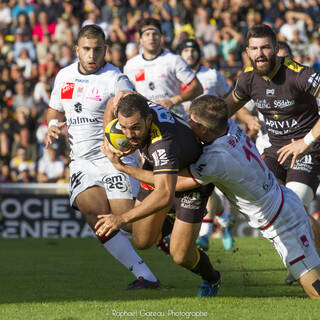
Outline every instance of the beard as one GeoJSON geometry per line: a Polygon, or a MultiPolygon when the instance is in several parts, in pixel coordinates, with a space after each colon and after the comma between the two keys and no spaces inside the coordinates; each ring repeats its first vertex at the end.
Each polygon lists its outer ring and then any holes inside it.
{"type": "Polygon", "coordinates": [[[265,76],[269,74],[274,68],[276,64],[276,53],[272,54],[269,59],[266,57],[265,56],[257,58],[258,59],[254,60],[249,57],[251,63],[256,73],[261,76],[265,76]],[[267,62],[264,66],[260,67],[257,66],[258,61],[262,61],[267,62]]]}

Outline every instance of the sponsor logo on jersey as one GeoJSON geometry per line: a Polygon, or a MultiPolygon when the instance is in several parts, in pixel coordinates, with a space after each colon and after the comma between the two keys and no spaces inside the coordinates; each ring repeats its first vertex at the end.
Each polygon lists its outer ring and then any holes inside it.
{"type": "Polygon", "coordinates": [[[187,194],[181,198],[181,207],[184,208],[189,209],[193,209],[195,210],[200,209],[201,205],[201,199],[200,192],[194,192],[187,194]]]}
{"type": "Polygon", "coordinates": [[[142,69],[138,70],[135,74],[135,79],[137,82],[142,81],[146,80],[145,79],[145,73],[144,69],[142,69]]]}
{"type": "Polygon", "coordinates": [[[274,96],[275,94],[275,89],[266,89],[266,95],[269,96],[274,96]]]}
{"type": "Polygon", "coordinates": [[[312,155],[308,154],[305,155],[298,159],[296,159],[293,169],[295,170],[299,170],[304,171],[310,173],[311,173],[314,165],[312,158],[312,155]]]}
{"type": "Polygon", "coordinates": [[[289,107],[295,104],[295,100],[281,99],[283,100],[274,100],[274,107],[277,108],[284,108],[289,107]]]}
{"type": "Polygon", "coordinates": [[[294,119],[281,121],[266,119],[266,125],[271,128],[280,129],[290,129],[294,128],[298,126],[298,122],[294,119]]]}
{"type": "Polygon", "coordinates": [[[100,122],[98,118],[93,118],[81,117],[77,117],[75,118],[70,118],[67,120],[68,124],[68,128],[71,125],[80,125],[87,124],[98,123],[100,122]]]}
{"type": "Polygon", "coordinates": [[[75,79],[75,82],[83,83],[87,83],[90,81],[86,79],[75,79]]]}
{"type": "Polygon", "coordinates": [[[97,101],[102,101],[102,98],[98,88],[94,88],[96,87],[92,88],[90,93],[88,97],[87,95],[87,99],[97,101]]]}
{"type": "Polygon", "coordinates": [[[117,174],[111,175],[109,175],[102,178],[102,180],[106,185],[107,190],[110,192],[118,191],[122,192],[126,192],[128,189],[128,181],[125,175],[121,173],[117,174]]]}
{"type": "Polygon", "coordinates": [[[269,109],[271,108],[269,103],[264,99],[262,100],[258,99],[254,101],[257,108],[264,109],[269,109]]]}
{"type": "Polygon", "coordinates": [[[309,242],[306,236],[304,235],[300,237],[301,243],[302,241],[303,246],[308,247],[309,247],[309,242]]]}
{"type": "Polygon", "coordinates": [[[162,166],[167,165],[169,161],[167,157],[167,155],[165,149],[159,149],[152,153],[152,156],[154,160],[155,166],[162,166]]]}
{"type": "Polygon", "coordinates": [[[155,89],[155,85],[154,82],[150,82],[148,85],[150,90],[154,90],[155,89]]]}
{"type": "Polygon", "coordinates": [[[320,83],[320,73],[314,73],[309,77],[308,81],[314,88],[318,87],[320,83]]]}
{"type": "Polygon", "coordinates": [[[73,95],[74,88],[76,83],[66,82],[62,88],[61,91],[61,99],[72,99],[73,95]]]}
{"type": "Polygon", "coordinates": [[[78,104],[77,102],[74,106],[74,110],[78,113],[81,113],[82,111],[82,104],[78,102],[78,104]]]}

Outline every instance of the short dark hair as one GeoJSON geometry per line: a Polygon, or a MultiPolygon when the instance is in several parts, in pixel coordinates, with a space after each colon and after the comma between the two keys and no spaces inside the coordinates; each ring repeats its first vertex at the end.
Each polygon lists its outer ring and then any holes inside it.
{"type": "Polygon", "coordinates": [[[148,100],[142,96],[138,94],[130,94],[123,97],[119,100],[116,114],[118,115],[119,113],[126,118],[131,116],[136,113],[139,113],[143,119],[146,119],[147,117],[150,113],[150,108],[148,104],[148,100]]]}
{"type": "Polygon", "coordinates": [[[80,29],[76,40],[76,44],[78,44],[80,39],[81,38],[85,37],[89,39],[96,39],[100,37],[102,38],[104,43],[106,43],[106,38],[104,32],[101,27],[95,24],[89,24],[91,25],[87,25],[80,29]]]}
{"type": "Polygon", "coordinates": [[[142,32],[142,29],[146,26],[153,26],[159,29],[160,33],[162,32],[161,28],[161,24],[159,20],[152,18],[146,18],[142,20],[138,23],[138,31],[141,36],[142,32]]]}
{"type": "Polygon", "coordinates": [[[268,25],[262,24],[257,24],[259,25],[255,25],[249,29],[246,36],[247,44],[248,46],[249,40],[249,39],[254,38],[261,38],[266,37],[270,38],[274,47],[278,44],[277,43],[276,35],[272,28],[271,29],[268,25]]]}
{"type": "Polygon", "coordinates": [[[193,100],[190,106],[189,113],[193,115],[199,123],[206,127],[211,131],[217,134],[224,132],[227,126],[228,120],[228,108],[226,102],[222,99],[216,96],[212,95],[204,95],[194,100],[193,100]]]}
{"type": "Polygon", "coordinates": [[[283,41],[278,41],[279,48],[281,49],[285,49],[287,51],[289,59],[290,58],[294,57],[293,56],[292,51],[290,47],[287,42],[283,41]]]}

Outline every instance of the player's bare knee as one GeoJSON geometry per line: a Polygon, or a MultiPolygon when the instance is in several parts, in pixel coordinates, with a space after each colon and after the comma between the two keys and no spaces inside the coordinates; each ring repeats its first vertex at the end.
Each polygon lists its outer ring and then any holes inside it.
{"type": "Polygon", "coordinates": [[[153,246],[154,242],[152,239],[135,235],[134,233],[132,236],[132,241],[135,248],[142,250],[151,248],[153,246]]]}

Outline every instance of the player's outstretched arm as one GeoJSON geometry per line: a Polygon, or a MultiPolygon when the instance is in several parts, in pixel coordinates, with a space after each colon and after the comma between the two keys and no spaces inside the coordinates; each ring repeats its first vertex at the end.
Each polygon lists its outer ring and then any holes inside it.
{"type": "Polygon", "coordinates": [[[316,123],[312,129],[304,138],[296,140],[292,139],[291,143],[281,148],[277,151],[278,155],[278,161],[282,164],[285,162],[288,157],[292,156],[291,164],[290,167],[293,168],[295,162],[298,156],[302,154],[311,148],[312,144],[320,138],[320,118],[316,123]]]}
{"type": "Polygon", "coordinates": [[[229,117],[230,117],[235,114],[238,110],[242,108],[247,101],[243,101],[238,99],[235,95],[233,91],[231,91],[228,96],[224,99],[226,102],[228,107],[228,111],[229,117]]]}
{"type": "Polygon", "coordinates": [[[47,117],[46,119],[48,126],[48,131],[46,144],[46,148],[56,139],[58,139],[60,134],[62,133],[62,129],[66,126],[66,122],[64,122],[64,113],[53,109],[49,108],[47,113],[47,117]]]}
{"type": "Polygon", "coordinates": [[[115,216],[113,215],[99,215],[97,224],[95,226],[96,235],[101,236],[105,235],[106,236],[110,235],[113,231],[117,230],[130,223],[140,220],[153,214],[163,209],[167,209],[169,210],[172,205],[174,197],[175,187],[177,179],[177,174],[157,174],[154,179],[155,184],[155,188],[152,193],[143,200],[140,204],[129,211],[120,215],[115,216]]]}

